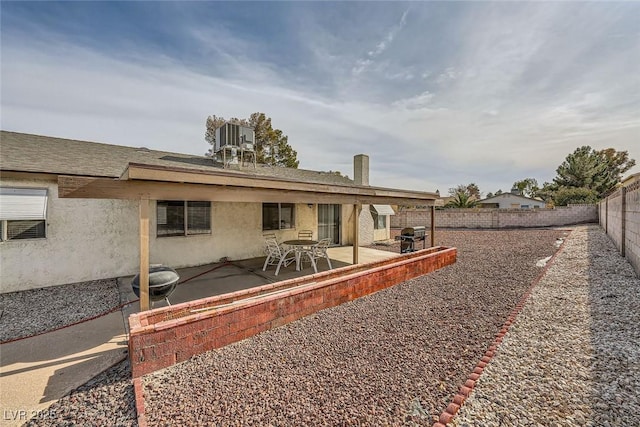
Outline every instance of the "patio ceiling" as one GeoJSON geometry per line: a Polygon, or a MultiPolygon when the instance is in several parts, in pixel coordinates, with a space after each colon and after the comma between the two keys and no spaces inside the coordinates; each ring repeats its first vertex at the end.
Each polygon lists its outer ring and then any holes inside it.
{"type": "Polygon", "coordinates": [[[59,198],[135,199],[166,200],[202,200],[236,202],[278,202],[301,203],[367,204],[386,204],[433,205],[438,195],[434,193],[366,186],[318,183],[297,181],[280,178],[250,175],[230,170],[220,171],[196,171],[192,169],[130,163],[120,179],[68,176],[62,175],[58,177],[59,198]]]}

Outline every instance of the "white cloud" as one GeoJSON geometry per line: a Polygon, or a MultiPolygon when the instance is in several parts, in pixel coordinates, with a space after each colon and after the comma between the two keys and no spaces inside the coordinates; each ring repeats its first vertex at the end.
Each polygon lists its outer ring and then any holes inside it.
{"type": "Polygon", "coordinates": [[[402,109],[419,109],[427,106],[430,102],[434,96],[433,94],[428,91],[426,91],[414,97],[399,100],[392,103],[392,106],[402,109]]]}
{"type": "Polygon", "coordinates": [[[176,59],[139,49],[135,55],[112,56],[47,35],[53,42],[45,43],[3,36],[2,89],[2,119],[3,129],[203,155],[209,146],[204,142],[205,118],[211,114],[242,117],[262,110],[287,134],[304,168],[340,171],[352,176],[352,155],[362,152],[371,155],[371,184],[389,187],[442,191],[461,183],[476,182],[484,192],[506,189],[516,180],[531,176],[542,182],[550,180],[564,157],[580,145],[629,151],[631,157],[640,161],[638,112],[640,107],[638,90],[639,60],[631,54],[639,45],[622,36],[611,40],[624,40],[628,45],[605,49],[602,44],[608,28],[628,35],[611,14],[596,14],[590,18],[603,28],[562,21],[571,5],[552,7],[505,5],[503,9],[476,3],[468,14],[449,24],[459,37],[456,48],[421,56],[414,45],[437,46],[438,40],[432,33],[410,44],[405,41],[424,33],[419,5],[412,5],[411,21],[405,12],[398,23],[386,31],[364,58],[356,58],[362,48],[317,23],[300,40],[308,49],[309,73],[295,76],[289,68],[246,53],[266,46],[250,46],[237,35],[217,29],[189,27],[189,32],[202,51],[218,58],[214,69],[188,67],[176,59]]]}
{"type": "Polygon", "coordinates": [[[408,10],[405,10],[401,17],[399,23],[395,25],[387,32],[382,41],[377,44],[374,49],[367,52],[366,58],[358,59],[355,66],[352,69],[352,74],[356,76],[366,71],[369,66],[373,64],[374,60],[385,52],[393,42],[397,35],[403,28],[406,24],[408,10]]]}

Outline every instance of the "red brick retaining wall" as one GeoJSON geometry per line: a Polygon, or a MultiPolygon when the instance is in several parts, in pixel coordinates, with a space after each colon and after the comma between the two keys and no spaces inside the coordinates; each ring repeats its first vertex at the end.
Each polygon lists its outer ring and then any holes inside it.
{"type": "Polygon", "coordinates": [[[186,360],[195,355],[239,341],[262,332],[285,324],[326,308],[333,307],[392,286],[452,264],[456,261],[457,252],[455,248],[435,247],[390,259],[367,264],[359,264],[264,286],[161,308],[129,316],[130,331],[129,346],[132,374],[135,378],[186,360]],[[205,311],[192,312],[201,309],[205,311]]]}

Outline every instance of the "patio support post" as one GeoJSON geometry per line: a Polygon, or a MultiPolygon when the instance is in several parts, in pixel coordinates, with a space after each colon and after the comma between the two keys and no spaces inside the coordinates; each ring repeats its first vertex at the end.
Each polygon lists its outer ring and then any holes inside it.
{"type": "Polygon", "coordinates": [[[359,259],[358,255],[359,237],[359,218],[362,208],[362,204],[354,204],[354,230],[353,253],[353,265],[358,264],[359,259]]]}
{"type": "Polygon", "coordinates": [[[149,310],[150,306],[149,301],[149,217],[150,203],[149,199],[140,199],[139,204],[139,226],[140,248],[140,269],[139,273],[140,299],[140,311],[144,311],[149,310]]]}
{"type": "Polygon", "coordinates": [[[435,205],[432,205],[431,208],[431,247],[435,247],[435,205]]]}

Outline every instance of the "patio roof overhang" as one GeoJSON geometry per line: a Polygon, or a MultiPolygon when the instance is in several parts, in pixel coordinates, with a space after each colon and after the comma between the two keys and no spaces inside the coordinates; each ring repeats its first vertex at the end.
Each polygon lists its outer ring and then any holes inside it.
{"type": "Polygon", "coordinates": [[[431,223],[433,247],[434,216],[433,211],[438,194],[432,193],[357,185],[334,184],[299,181],[277,177],[256,175],[228,170],[204,170],[133,163],[129,164],[120,178],[108,178],[58,175],[58,197],[66,198],[120,199],[139,200],[140,283],[140,310],[149,310],[149,234],[150,200],[182,200],[236,202],[259,202],[346,204],[353,204],[356,212],[354,224],[353,262],[358,264],[359,216],[363,204],[383,204],[428,205],[432,207],[431,223]]]}
{"type": "Polygon", "coordinates": [[[58,189],[60,198],[72,198],[178,200],[201,200],[235,202],[277,202],[300,203],[364,204],[377,204],[434,205],[437,195],[433,193],[366,186],[304,182],[281,178],[245,174],[227,170],[221,171],[204,171],[191,169],[130,163],[119,179],[70,176],[58,176],[58,189]]]}

